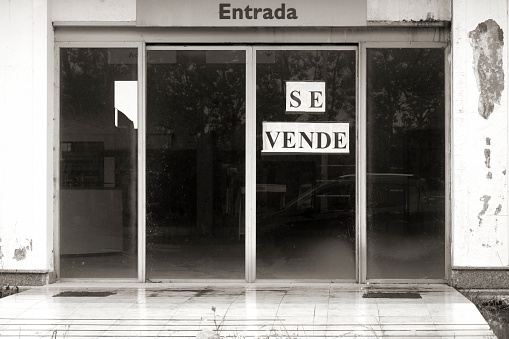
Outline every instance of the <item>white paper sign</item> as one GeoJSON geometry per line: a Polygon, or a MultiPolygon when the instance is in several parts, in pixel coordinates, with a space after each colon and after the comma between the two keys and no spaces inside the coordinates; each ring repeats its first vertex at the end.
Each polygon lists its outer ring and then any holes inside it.
{"type": "Polygon", "coordinates": [[[325,82],[296,82],[286,81],[286,112],[297,112],[320,113],[325,112],[325,82]]]}
{"type": "Polygon", "coordinates": [[[263,122],[262,127],[263,153],[292,153],[345,154],[349,154],[349,123],[313,122],[263,122]]]}
{"type": "Polygon", "coordinates": [[[137,93],[138,89],[138,81],[114,81],[114,97],[115,119],[115,126],[119,127],[118,111],[122,112],[128,119],[132,121],[135,129],[137,129],[138,121],[138,97],[137,93]]]}

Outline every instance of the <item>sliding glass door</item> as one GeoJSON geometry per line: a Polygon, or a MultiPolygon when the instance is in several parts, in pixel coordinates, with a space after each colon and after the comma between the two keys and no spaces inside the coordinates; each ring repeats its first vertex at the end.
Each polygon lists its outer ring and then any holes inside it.
{"type": "Polygon", "coordinates": [[[59,273],[62,278],[116,278],[161,281],[192,279],[262,280],[267,279],[316,279],[347,282],[444,280],[447,261],[447,127],[447,76],[443,46],[368,47],[364,46],[142,46],[92,47],[67,44],[59,49],[60,160],[59,179],[59,273]]]}
{"type": "Polygon", "coordinates": [[[353,47],[331,48],[292,48],[260,49],[256,51],[256,266],[256,277],[260,279],[338,279],[356,281],[356,162],[357,90],[357,50],[353,47]]]}
{"type": "Polygon", "coordinates": [[[366,53],[367,65],[367,180],[366,192],[367,196],[367,280],[410,279],[445,279],[445,233],[446,141],[445,60],[444,48],[368,48],[366,53]]]}
{"type": "Polygon", "coordinates": [[[60,235],[59,257],[60,278],[136,278],[138,274],[138,167],[137,163],[138,139],[138,89],[139,67],[138,48],[120,48],[61,48],[59,61],[60,67],[60,142],[59,205],[60,235]]]}
{"type": "Polygon", "coordinates": [[[147,50],[147,105],[146,172],[146,275],[148,279],[197,279],[201,278],[234,279],[243,279],[245,255],[243,224],[245,165],[246,91],[246,51],[241,49],[194,49],[165,48],[147,50]]]}

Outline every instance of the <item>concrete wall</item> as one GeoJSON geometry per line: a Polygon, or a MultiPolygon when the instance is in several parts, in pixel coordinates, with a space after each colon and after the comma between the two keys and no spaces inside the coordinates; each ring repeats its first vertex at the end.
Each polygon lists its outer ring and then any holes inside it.
{"type": "Polygon", "coordinates": [[[53,0],[52,20],[58,22],[136,22],[136,0],[53,0]]]}
{"type": "MultiPolygon", "coordinates": [[[[53,21],[62,22],[85,22],[89,21],[102,22],[136,22],[136,0],[53,0],[53,21]]],[[[408,0],[367,0],[367,21],[399,22],[404,21],[450,21],[451,17],[451,0],[412,0],[412,4],[410,7],[408,0]]]]}
{"type": "Polygon", "coordinates": [[[50,19],[51,7],[47,0],[0,0],[0,169],[0,270],[24,270],[38,272],[53,271],[53,239],[52,156],[53,134],[52,130],[53,94],[53,32],[50,19]]]}
{"type": "Polygon", "coordinates": [[[451,21],[451,1],[455,0],[414,0],[410,1],[406,0],[368,0],[367,5],[368,10],[367,15],[368,21],[389,22],[409,22],[432,21],[451,21]]]}
{"type": "Polygon", "coordinates": [[[452,39],[452,201],[452,265],[457,268],[490,267],[507,267],[509,263],[509,236],[507,228],[507,217],[508,205],[507,201],[508,119],[508,103],[507,99],[508,79],[507,68],[508,60],[507,47],[508,19],[507,14],[508,4],[506,0],[487,0],[483,1],[453,0],[452,39]]]}

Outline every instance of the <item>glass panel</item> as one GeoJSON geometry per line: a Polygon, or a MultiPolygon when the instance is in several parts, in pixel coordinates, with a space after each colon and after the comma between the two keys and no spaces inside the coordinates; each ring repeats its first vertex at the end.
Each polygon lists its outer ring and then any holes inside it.
{"type": "Polygon", "coordinates": [[[444,51],[440,49],[368,49],[367,54],[367,225],[367,279],[444,279],[445,269],[444,226],[445,204],[445,144],[444,51]]]}
{"type": "Polygon", "coordinates": [[[156,50],[147,52],[147,258],[147,278],[244,278],[244,235],[241,231],[244,198],[243,194],[245,166],[245,93],[246,72],[245,51],[225,51],[156,50]]]}
{"type": "Polygon", "coordinates": [[[60,159],[60,253],[61,278],[116,278],[137,277],[137,83],[137,48],[131,48],[66,48],[61,50],[60,65],[60,98],[61,102],[60,125],[61,154],[60,159]]]}
{"type": "MultiPolygon", "coordinates": [[[[290,50],[286,51],[262,50],[256,54],[257,118],[257,198],[256,202],[257,224],[257,278],[295,278],[356,279],[355,185],[356,88],[356,52],[352,50],[335,51],[313,50],[290,50]],[[262,122],[312,122],[316,123],[341,122],[349,124],[350,154],[318,154],[314,153],[272,154],[262,153],[262,122]],[[286,112],[286,81],[309,82],[325,82],[325,113],[286,112]]],[[[320,96],[313,97],[318,101],[308,100],[308,93],[301,92],[300,101],[321,104],[320,96]]]]}

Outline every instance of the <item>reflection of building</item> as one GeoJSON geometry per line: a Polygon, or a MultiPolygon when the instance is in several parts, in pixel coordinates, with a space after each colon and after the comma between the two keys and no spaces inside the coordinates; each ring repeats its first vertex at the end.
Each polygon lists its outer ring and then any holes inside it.
{"type": "Polygon", "coordinates": [[[507,1],[493,0],[475,3],[457,0],[431,1],[409,7],[406,1],[295,1],[290,5],[246,9],[247,3],[226,8],[220,2],[196,0],[190,7],[184,0],[111,0],[93,4],[78,1],[48,0],[35,2],[1,2],[0,13],[7,13],[1,22],[0,89],[2,125],[0,129],[0,271],[20,283],[47,283],[61,278],[204,279],[324,278],[342,281],[384,281],[441,282],[467,287],[508,287],[509,259],[507,184],[508,141],[507,136],[507,31],[509,24],[507,1]],[[263,121],[311,123],[348,122],[351,148],[349,154],[260,154],[263,121]],[[285,82],[325,82],[326,112],[285,112],[285,82]],[[405,183],[377,185],[367,173],[384,173],[405,183]],[[345,181],[350,177],[347,191],[323,189],[345,181]],[[259,187],[277,188],[278,194],[260,194],[259,187]],[[415,204],[426,207],[426,214],[413,213],[415,204]],[[415,262],[421,262],[426,268],[415,269],[415,262]]]}

